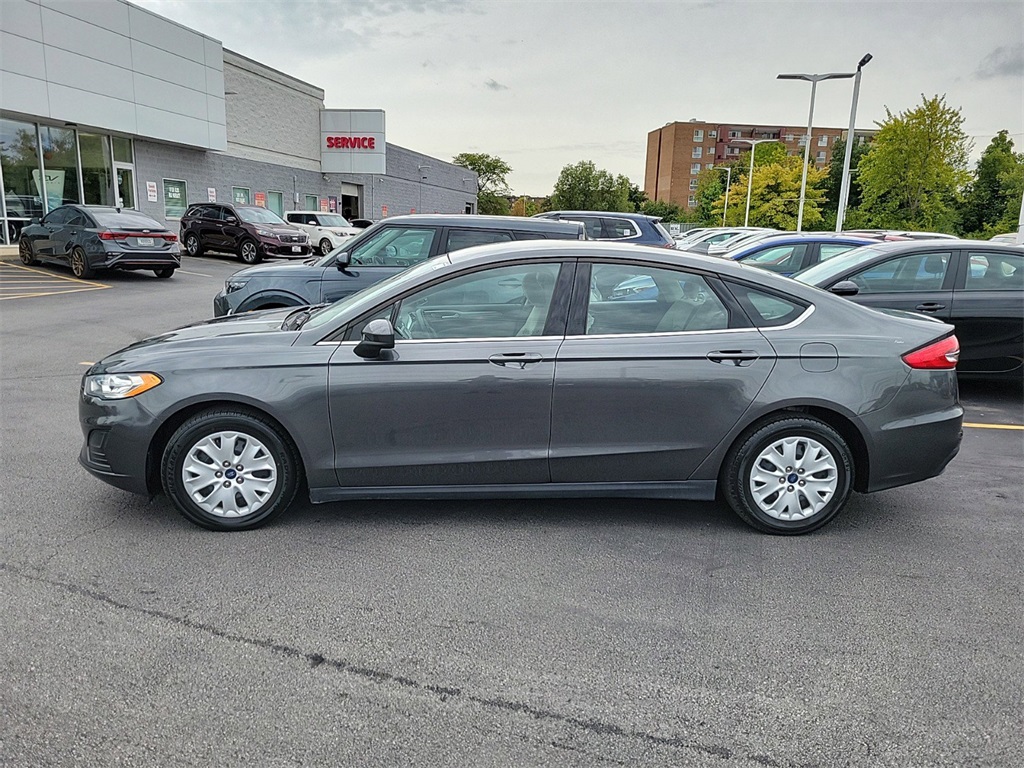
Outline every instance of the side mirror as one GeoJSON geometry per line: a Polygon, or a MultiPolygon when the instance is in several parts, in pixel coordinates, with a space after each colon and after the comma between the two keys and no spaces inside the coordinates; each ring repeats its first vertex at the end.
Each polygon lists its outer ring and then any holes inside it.
{"type": "Polygon", "coordinates": [[[350,255],[347,251],[343,251],[335,256],[335,265],[338,270],[341,271],[345,270],[350,264],[350,255]]]}
{"type": "Polygon", "coordinates": [[[38,217],[34,217],[30,219],[29,224],[32,225],[38,225],[41,223],[41,219],[38,217]]]}
{"type": "Polygon", "coordinates": [[[389,320],[378,318],[370,322],[363,328],[360,341],[354,349],[355,355],[367,359],[378,359],[382,350],[389,350],[394,348],[394,330],[389,320]]]}
{"type": "Polygon", "coordinates": [[[859,286],[851,280],[844,280],[837,283],[828,290],[833,293],[840,296],[854,296],[858,294],[860,290],[859,286]]]}
{"type": "Polygon", "coordinates": [[[228,216],[225,220],[227,224],[237,224],[238,222],[237,218],[236,218],[232,216],[228,216]]]}

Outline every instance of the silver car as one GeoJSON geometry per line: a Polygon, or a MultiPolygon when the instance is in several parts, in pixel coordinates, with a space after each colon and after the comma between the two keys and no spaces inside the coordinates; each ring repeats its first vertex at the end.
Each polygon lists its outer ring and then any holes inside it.
{"type": "Polygon", "coordinates": [[[959,346],[951,326],[933,320],[890,316],[757,268],[670,250],[583,241],[490,244],[436,257],[326,307],[271,310],[210,320],[133,344],[90,367],[82,382],[80,418],[85,440],[79,461],[95,476],[136,494],[164,490],[185,518],[210,529],[237,530],[259,526],[287,509],[301,487],[315,503],[357,498],[587,496],[724,500],[752,527],[778,535],[810,532],[838,515],[852,491],[872,492],[936,477],[959,450],[962,418],[955,369],[959,346]],[[633,301],[616,300],[624,285],[640,280],[656,288],[633,301]]]}

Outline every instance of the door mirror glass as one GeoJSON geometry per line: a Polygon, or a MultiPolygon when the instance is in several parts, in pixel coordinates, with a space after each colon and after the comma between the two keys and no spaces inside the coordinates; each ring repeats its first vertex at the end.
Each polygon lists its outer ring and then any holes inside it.
{"type": "Polygon", "coordinates": [[[856,296],[860,291],[860,287],[853,280],[844,280],[839,282],[830,288],[830,292],[840,296],[856,296]]]}
{"type": "Polygon", "coordinates": [[[354,349],[355,355],[367,359],[378,359],[382,351],[393,349],[395,344],[395,337],[394,330],[389,320],[383,318],[379,318],[370,321],[363,329],[361,335],[361,340],[354,349]]]}
{"type": "Polygon", "coordinates": [[[350,255],[347,251],[343,251],[335,256],[335,265],[338,270],[345,270],[350,264],[350,255]]]}

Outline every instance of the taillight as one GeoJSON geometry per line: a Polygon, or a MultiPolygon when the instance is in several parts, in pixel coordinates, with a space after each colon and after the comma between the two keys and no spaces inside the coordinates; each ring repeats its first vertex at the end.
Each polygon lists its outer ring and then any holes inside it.
{"type": "Polygon", "coordinates": [[[131,235],[125,232],[107,231],[101,231],[98,235],[101,240],[125,240],[131,235]]]}
{"type": "Polygon", "coordinates": [[[177,242],[179,237],[175,234],[169,234],[171,233],[162,235],[163,239],[168,242],[177,242]]]}
{"type": "Polygon", "coordinates": [[[938,341],[931,343],[924,347],[902,355],[903,361],[913,369],[954,369],[958,361],[960,352],[960,345],[955,335],[951,335],[938,341]]]}

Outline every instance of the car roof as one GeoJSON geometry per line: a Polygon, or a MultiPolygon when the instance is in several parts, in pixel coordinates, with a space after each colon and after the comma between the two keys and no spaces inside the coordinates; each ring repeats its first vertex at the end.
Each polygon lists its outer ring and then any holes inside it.
{"type": "Polygon", "coordinates": [[[936,249],[940,250],[981,249],[993,249],[1001,251],[1024,252],[1024,247],[1012,244],[996,243],[987,240],[953,239],[944,238],[933,240],[915,239],[898,241],[871,242],[870,246],[873,251],[886,254],[936,249]]]}
{"type": "Polygon", "coordinates": [[[523,230],[564,232],[569,230],[578,231],[582,226],[579,222],[565,221],[528,217],[506,216],[492,216],[472,214],[406,214],[408,215],[392,216],[375,223],[397,223],[413,224],[417,223],[447,226],[457,226],[481,229],[523,230]]]}
{"type": "Polygon", "coordinates": [[[634,219],[641,219],[649,221],[661,221],[662,217],[654,216],[636,212],[599,211],[589,210],[553,210],[534,215],[536,218],[549,216],[553,214],[576,216],[588,216],[611,217],[634,219]]]}

